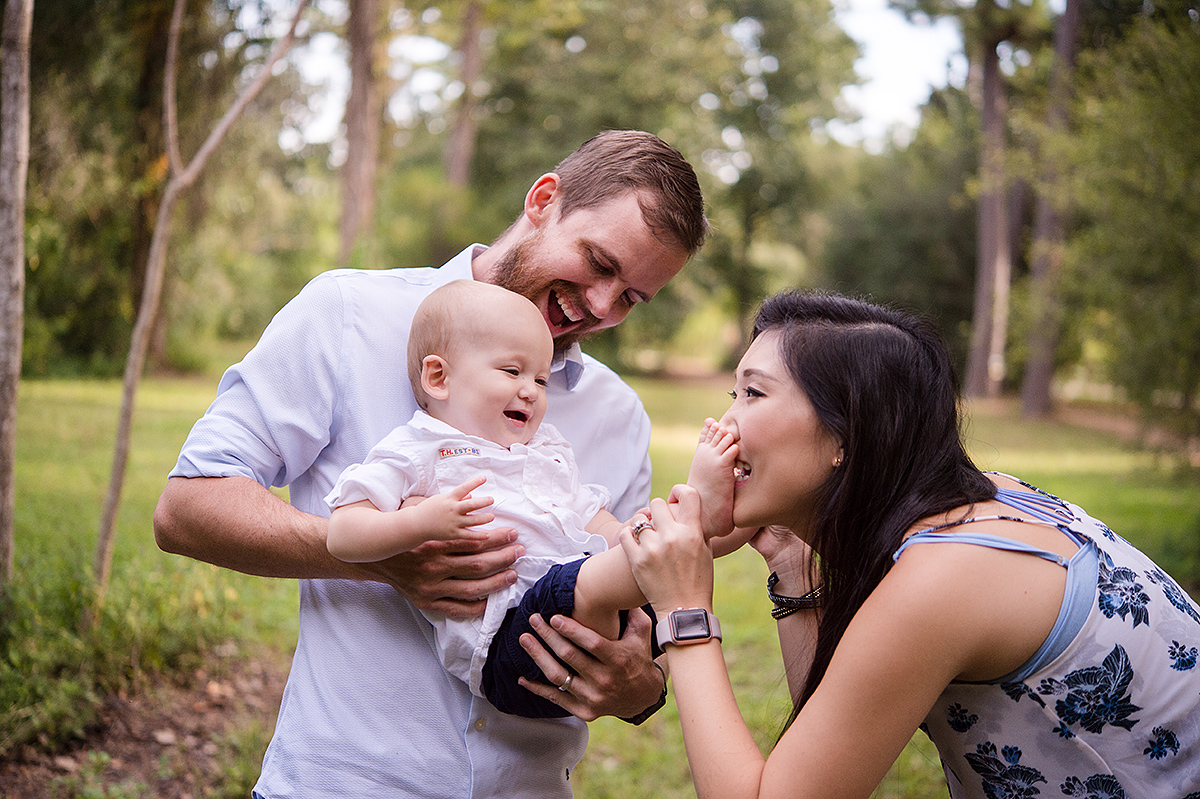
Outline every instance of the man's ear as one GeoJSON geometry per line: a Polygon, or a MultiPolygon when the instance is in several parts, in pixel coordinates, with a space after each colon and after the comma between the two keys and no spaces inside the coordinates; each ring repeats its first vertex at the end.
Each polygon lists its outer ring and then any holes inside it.
{"type": "Polygon", "coordinates": [[[558,198],[559,177],[554,173],[548,173],[541,176],[533,185],[525,197],[524,214],[535,227],[539,227],[550,219],[555,209],[554,203],[558,198]]]}
{"type": "Polygon", "coordinates": [[[450,392],[447,383],[449,365],[444,359],[437,355],[428,355],[422,360],[421,382],[423,390],[431,399],[445,400],[450,392]]]}

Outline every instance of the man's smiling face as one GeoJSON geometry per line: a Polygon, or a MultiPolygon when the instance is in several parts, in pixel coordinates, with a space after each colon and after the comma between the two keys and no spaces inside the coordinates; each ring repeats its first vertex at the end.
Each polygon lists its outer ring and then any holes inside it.
{"type": "Polygon", "coordinates": [[[683,266],[689,256],[681,246],[658,239],[643,219],[637,195],[631,192],[614,199],[572,212],[564,220],[552,206],[545,222],[515,244],[500,259],[489,276],[489,281],[529,298],[541,312],[559,351],[587,336],[622,321],[634,305],[650,300],[683,266]]]}

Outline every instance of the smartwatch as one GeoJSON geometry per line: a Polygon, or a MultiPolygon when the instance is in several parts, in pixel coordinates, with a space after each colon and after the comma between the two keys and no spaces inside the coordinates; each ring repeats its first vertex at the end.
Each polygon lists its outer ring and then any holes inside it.
{"type": "Polygon", "coordinates": [[[664,648],[667,643],[682,645],[706,642],[714,638],[720,640],[722,636],[719,622],[716,616],[701,607],[691,609],[680,609],[672,611],[657,624],[655,631],[656,639],[660,648],[664,648]]]}

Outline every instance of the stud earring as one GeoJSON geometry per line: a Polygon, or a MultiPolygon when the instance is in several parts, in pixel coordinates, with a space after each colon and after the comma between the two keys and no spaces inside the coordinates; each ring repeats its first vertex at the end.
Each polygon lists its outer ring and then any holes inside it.
{"type": "Polygon", "coordinates": [[[841,466],[843,462],[843,457],[840,452],[835,458],[833,462],[834,469],[841,466]]]}

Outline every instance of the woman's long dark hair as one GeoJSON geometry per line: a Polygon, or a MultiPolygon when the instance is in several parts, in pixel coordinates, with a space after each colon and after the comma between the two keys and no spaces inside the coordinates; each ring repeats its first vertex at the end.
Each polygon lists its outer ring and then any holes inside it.
{"type": "Polygon", "coordinates": [[[754,337],[769,332],[779,335],[779,358],[810,401],[823,424],[843,446],[843,461],[822,487],[810,543],[817,556],[817,570],[825,595],[813,665],[800,696],[795,698],[796,713],[815,691],[849,622],[892,565],[892,557],[906,532],[920,519],[994,497],[995,485],[973,465],[963,446],[960,433],[960,406],[953,367],[943,342],[932,325],[910,314],[833,294],[789,292],[766,299],[756,316],[754,337]]]}

